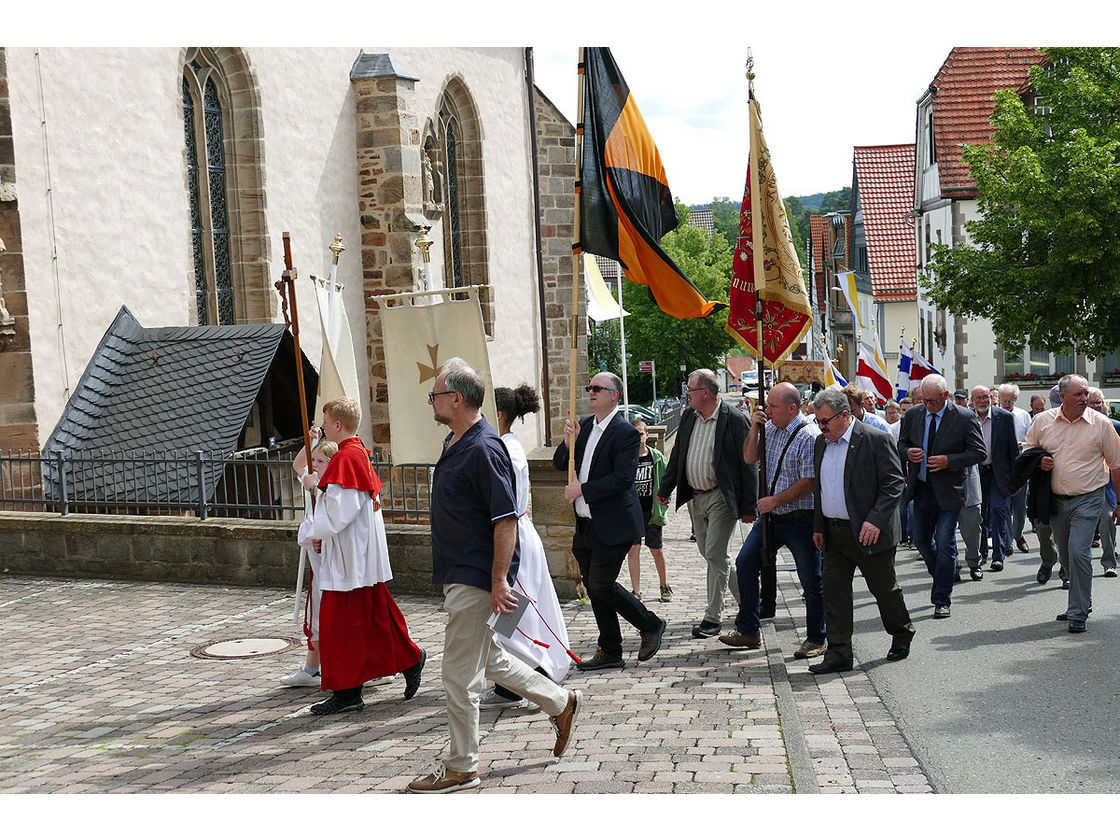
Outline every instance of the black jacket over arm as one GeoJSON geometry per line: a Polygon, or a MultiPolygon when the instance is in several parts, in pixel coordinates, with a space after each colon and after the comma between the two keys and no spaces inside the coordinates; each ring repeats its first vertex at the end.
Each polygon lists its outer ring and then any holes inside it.
{"type": "Polygon", "coordinates": [[[1052,491],[1051,482],[1051,472],[1041,469],[1041,458],[1052,455],[1047,450],[1033,446],[1023,451],[1013,464],[1009,487],[1012,493],[1018,491],[1029,482],[1030,486],[1027,499],[1026,514],[1029,519],[1049,524],[1052,491]]]}

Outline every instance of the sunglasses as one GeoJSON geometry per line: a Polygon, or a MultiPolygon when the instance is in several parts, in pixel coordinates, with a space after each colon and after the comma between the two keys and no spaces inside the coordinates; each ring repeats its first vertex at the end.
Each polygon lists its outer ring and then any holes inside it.
{"type": "Polygon", "coordinates": [[[587,393],[598,393],[602,391],[608,391],[617,392],[618,389],[608,387],[599,385],[589,385],[585,387],[587,393]]]}
{"type": "Polygon", "coordinates": [[[823,429],[826,429],[830,422],[840,416],[848,412],[840,412],[839,414],[835,414],[827,418],[823,418],[817,415],[816,420],[818,426],[823,429]]]}

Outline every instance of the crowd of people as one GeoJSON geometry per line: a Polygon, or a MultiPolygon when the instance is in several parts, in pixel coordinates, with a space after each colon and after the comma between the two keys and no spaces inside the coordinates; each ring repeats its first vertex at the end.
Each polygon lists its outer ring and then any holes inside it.
{"type": "MultiPolygon", "coordinates": [[[[533,704],[548,715],[555,731],[554,756],[565,754],[582,706],[583,691],[562,687],[572,662],[580,672],[627,668],[623,622],[637,635],[637,663],[656,657],[668,625],[644,601],[640,593],[641,545],[653,555],[662,603],[673,598],[661,532],[672,498],[687,508],[697,549],[706,566],[706,602],[691,636],[746,650],[761,647],[761,625],[776,609],[776,553],[783,546],[792,554],[806,609],[804,643],[792,654],[817,675],[852,669],[853,579],[858,569],[876,602],[889,643],[887,662],[908,658],[915,631],[894,571],[898,546],[916,548],[929,574],[934,619],[950,619],[954,586],[966,571],[974,582],[1003,569],[1006,557],[1028,550],[1023,528],[1029,520],[1040,543],[1039,585],[1049,582],[1055,564],[1069,599],[1059,619],[1071,633],[1084,632],[1091,608],[1092,549],[1099,546],[1105,576],[1116,577],[1120,423],[1107,418],[1103,394],[1079,376],[1064,376],[1051,394],[1051,409],[1032,397],[1030,413],[1017,407],[1017,386],[951,391],[936,373],[915,384],[912,394],[877,411],[875,397],[854,385],[825,388],[804,404],[796,386],[778,382],[749,417],[722,400],[716,374],[703,368],[688,375],[686,409],[669,458],[648,446],[646,425],[619,412],[622,382],[612,372],[598,372],[586,388],[592,414],[565,426],[565,440],[554,450],[553,466],[571,476],[562,490],[575,515],[572,548],[597,626],[596,650],[582,658],[573,651],[539,537],[528,515],[528,463],[511,425],[540,407],[532,386],[495,389],[497,431],[481,413],[486,386],[481,376],[460,358],[442,367],[428,397],[434,420],[450,429],[433,475],[430,505],[434,582],[443,590],[446,624],[441,671],[448,716],[449,748],[436,770],[406,786],[413,793],[445,793],[478,786],[479,710],[533,704]],[[730,541],[739,522],[753,524],[732,565],[730,541]],[[630,588],[619,582],[626,559],[630,588]]],[[[311,713],[330,714],[361,710],[363,686],[404,678],[406,701],[415,695],[428,654],[410,639],[406,622],[385,585],[392,577],[379,498],[380,483],[357,432],[361,414],[355,399],[327,403],[321,442],[296,458],[297,474],[315,497],[298,535],[312,562],[305,625],[309,648],[304,666],[281,682],[332,691],[311,713]]]]}

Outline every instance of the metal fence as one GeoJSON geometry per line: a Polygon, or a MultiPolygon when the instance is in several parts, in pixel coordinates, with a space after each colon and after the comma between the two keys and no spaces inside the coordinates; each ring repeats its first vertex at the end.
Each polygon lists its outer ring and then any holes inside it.
{"type": "MultiPolygon", "coordinates": [[[[303,517],[304,494],[292,467],[295,452],[282,448],[272,450],[264,448],[231,454],[208,452],[150,452],[0,451],[0,510],[55,512],[64,516],[70,513],[172,515],[270,520],[291,520],[303,517]]],[[[433,464],[394,466],[390,458],[372,457],[371,462],[382,481],[381,504],[387,521],[406,523],[427,522],[433,464]]]]}
{"type": "Polygon", "coordinates": [[[665,425],[666,429],[666,438],[674,433],[679,426],[683,408],[682,404],[678,404],[666,410],[664,408],[661,413],[661,424],[665,425]]]}

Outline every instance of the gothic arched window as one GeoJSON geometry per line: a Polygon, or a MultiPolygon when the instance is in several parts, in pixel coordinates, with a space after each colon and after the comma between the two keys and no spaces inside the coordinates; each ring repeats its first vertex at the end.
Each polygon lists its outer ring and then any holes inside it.
{"type": "Polygon", "coordinates": [[[274,307],[268,273],[259,110],[259,99],[246,58],[240,49],[191,48],[185,52],[182,81],[183,115],[191,231],[193,310],[198,324],[229,324],[271,320],[274,307]]]}
{"type": "Polygon", "coordinates": [[[493,335],[493,296],[488,284],[488,254],[481,135],[478,113],[472,98],[462,81],[456,77],[448,82],[441,97],[438,112],[442,163],[444,283],[447,287],[483,285],[480,298],[485,328],[488,335],[493,335]]]}

